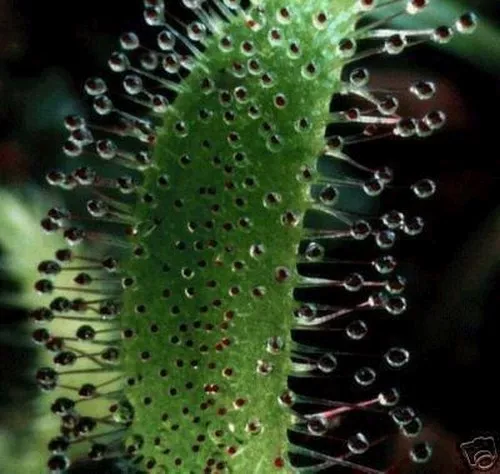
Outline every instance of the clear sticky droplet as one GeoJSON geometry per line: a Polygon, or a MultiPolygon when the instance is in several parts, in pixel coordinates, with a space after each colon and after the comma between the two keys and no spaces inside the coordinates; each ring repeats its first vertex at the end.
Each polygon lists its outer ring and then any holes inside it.
{"type": "Polygon", "coordinates": [[[320,244],[316,242],[310,242],[307,246],[304,252],[304,257],[305,255],[306,260],[313,262],[321,261],[325,255],[325,251],[324,247],[320,244]]]}
{"type": "Polygon", "coordinates": [[[351,340],[358,341],[364,338],[368,332],[368,326],[363,320],[357,320],[352,322],[347,326],[345,330],[346,334],[351,340]]]}
{"type": "Polygon", "coordinates": [[[424,230],[425,223],[422,217],[416,216],[407,219],[404,224],[403,229],[404,233],[410,236],[415,236],[420,234],[424,230]]]}
{"type": "Polygon", "coordinates": [[[378,232],[375,237],[375,241],[378,247],[382,249],[387,249],[392,248],[396,241],[396,234],[394,231],[390,230],[383,230],[379,232],[378,232]]]}
{"type": "Polygon", "coordinates": [[[363,276],[358,273],[353,273],[347,277],[344,281],[343,286],[346,290],[350,292],[354,292],[358,291],[362,288],[364,284],[364,280],[363,276]]]}
{"type": "Polygon", "coordinates": [[[403,213],[395,210],[393,210],[381,216],[382,223],[388,228],[391,229],[397,229],[402,227],[404,223],[405,218],[403,213]]]}
{"type": "Polygon", "coordinates": [[[331,205],[335,203],[337,201],[338,197],[338,191],[334,186],[330,185],[326,185],[320,190],[319,194],[319,198],[320,202],[327,205],[331,205]]]}
{"type": "Polygon", "coordinates": [[[369,449],[370,445],[366,437],[363,433],[359,432],[349,438],[347,442],[347,446],[349,450],[352,454],[362,454],[369,449]]]}
{"type": "Polygon", "coordinates": [[[399,275],[395,275],[395,276],[386,281],[384,287],[387,292],[394,295],[398,295],[400,294],[405,290],[406,286],[406,279],[403,277],[399,275]]]}
{"type": "Polygon", "coordinates": [[[128,94],[132,95],[136,95],[140,93],[143,89],[143,84],[142,80],[139,76],[135,75],[129,75],[124,78],[123,83],[123,87],[128,94]]]}
{"type": "Polygon", "coordinates": [[[187,31],[188,37],[193,41],[198,42],[202,42],[206,37],[207,33],[205,25],[200,22],[196,21],[187,26],[187,31]]]}
{"type": "Polygon", "coordinates": [[[431,459],[432,455],[432,449],[431,445],[427,442],[422,442],[415,445],[410,449],[409,454],[411,460],[416,463],[420,464],[427,463],[431,459]]]}
{"type": "Polygon", "coordinates": [[[369,83],[370,77],[368,69],[364,68],[355,68],[349,75],[349,80],[350,84],[356,87],[365,87],[369,83]]]}
{"type": "Polygon", "coordinates": [[[113,407],[112,413],[112,417],[115,422],[122,424],[127,424],[133,421],[134,415],[134,410],[132,405],[126,400],[122,400],[117,404],[113,407]]]}
{"type": "Polygon", "coordinates": [[[108,62],[109,68],[114,72],[120,73],[126,71],[130,66],[130,62],[128,58],[124,53],[120,52],[113,52],[108,62]]]}
{"type": "Polygon", "coordinates": [[[384,51],[390,55],[397,55],[401,53],[407,45],[407,41],[405,37],[399,34],[394,34],[387,39],[384,44],[384,51]]]}
{"type": "Polygon", "coordinates": [[[394,174],[392,169],[386,166],[385,166],[375,170],[373,174],[374,179],[375,179],[385,184],[388,184],[392,182],[394,177],[394,174]]]}
{"type": "Polygon", "coordinates": [[[392,296],[387,298],[384,304],[384,309],[388,312],[393,315],[399,315],[403,313],[407,308],[407,304],[406,299],[400,296],[392,296]]]}
{"type": "Polygon", "coordinates": [[[336,368],[338,364],[337,359],[332,353],[326,353],[319,358],[317,362],[317,368],[322,372],[327,374],[333,372],[336,368]]]}
{"type": "Polygon", "coordinates": [[[120,45],[122,49],[127,50],[134,50],[140,47],[140,42],[138,36],[133,32],[128,32],[123,34],[122,34],[120,38],[120,45]]]}
{"type": "Polygon", "coordinates": [[[269,337],[266,343],[266,351],[272,354],[276,354],[280,352],[283,348],[284,346],[284,341],[282,337],[278,336],[273,336],[269,337]]]}
{"type": "Polygon", "coordinates": [[[351,236],[356,240],[363,240],[367,238],[371,234],[372,230],[370,224],[366,221],[360,220],[353,223],[351,227],[350,232],[351,236]]]}
{"type": "Polygon", "coordinates": [[[93,103],[93,107],[96,112],[100,115],[106,115],[110,114],[113,110],[114,108],[113,104],[111,100],[108,96],[104,95],[100,95],[95,98],[93,103]]]}
{"type": "Polygon", "coordinates": [[[434,96],[436,91],[436,87],[434,83],[430,81],[417,81],[410,86],[410,92],[420,100],[426,100],[430,99],[434,96]]]}
{"type": "Polygon", "coordinates": [[[361,386],[366,387],[370,385],[374,382],[376,378],[376,374],[375,370],[369,367],[362,367],[355,372],[354,378],[355,382],[361,386]]]}
{"type": "Polygon", "coordinates": [[[458,32],[462,34],[472,34],[476,29],[478,25],[478,19],[476,15],[472,12],[468,12],[460,16],[455,23],[455,26],[458,32]]]}
{"type": "Polygon", "coordinates": [[[423,427],[422,421],[419,417],[415,417],[408,423],[400,427],[400,430],[403,435],[408,438],[414,438],[420,435],[422,431],[423,427]]]}
{"type": "Polygon", "coordinates": [[[434,181],[430,179],[423,179],[418,181],[411,186],[411,189],[416,196],[420,199],[426,199],[434,195],[436,191],[436,185],[434,181]]]}
{"type": "Polygon", "coordinates": [[[374,197],[380,195],[383,191],[385,187],[384,183],[378,179],[372,178],[370,179],[369,179],[363,183],[363,190],[367,196],[374,197]]]}
{"type": "Polygon", "coordinates": [[[394,406],[398,404],[400,399],[400,395],[399,391],[395,388],[386,389],[379,393],[378,398],[379,403],[383,406],[390,407],[394,406]]]}
{"type": "Polygon", "coordinates": [[[170,51],[174,49],[176,41],[175,36],[171,32],[167,30],[164,30],[157,34],[157,43],[159,48],[163,51],[170,51]]]}
{"type": "Polygon", "coordinates": [[[107,86],[105,82],[102,78],[96,77],[92,77],[85,81],[84,89],[86,93],[90,96],[96,96],[104,94],[108,91],[107,86]]]}
{"type": "Polygon", "coordinates": [[[407,407],[398,407],[394,409],[389,413],[393,421],[399,426],[403,426],[411,422],[416,416],[415,411],[411,407],[405,406],[407,407]]]}
{"type": "Polygon", "coordinates": [[[315,305],[310,303],[306,303],[308,304],[304,304],[297,309],[296,309],[294,313],[296,318],[298,322],[302,322],[307,323],[313,321],[317,316],[317,309],[315,305]]]}
{"type": "Polygon", "coordinates": [[[383,274],[388,274],[392,272],[396,267],[397,263],[394,257],[390,255],[384,255],[379,257],[372,261],[372,264],[375,268],[378,273],[383,274]]]}
{"type": "Polygon", "coordinates": [[[307,429],[310,434],[314,436],[321,436],[325,434],[328,430],[329,426],[328,420],[321,416],[317,416],[307,421],[307,429]]]}
{"type": "Polygon", "coordinates": [[[390,367],[395,368],[400,368],[404,366],[408,363],[410,359],[410,355],[409,351],[403,348],[399,347],[393,347],[386,352],[384,356],[384,360],[390,367]]]}

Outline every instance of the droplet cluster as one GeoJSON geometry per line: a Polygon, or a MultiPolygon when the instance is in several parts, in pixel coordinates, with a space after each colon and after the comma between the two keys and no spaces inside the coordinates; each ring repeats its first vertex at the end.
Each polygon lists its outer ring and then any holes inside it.
{"type": "MultiPolygon", "coordinates": [[[[87,195],[82,212],[51,208],[41,223],[44,232],[62,234],[68,246],[40,264],[35,290],[53,300],[31,312],[37,327],[32,339],[53,354],[53,366],[39,368],[35,379],[44,392],[64,393],[53,402],[52,411],[61,418],[61,434],[50,441],[49,472],[61,473],[70,465],[70,447],[86,443],[91,460],[122,455],[147,472],[251,472],[259,465],[262,472],[314,472],[339,465],[363,472],[383,472],[389,467],[371,464],[384,440],[396,435],[410,439],[408,462],[423,463],[430,459],[431,446],[419,438],[423,424],[414,410],[400,402],[400,391],[385,381],[412,361],[408,349],[376,336],[377,320],[395,322],[407,311],[406,280],[390,252],[400,238],[418,236],[424,229],[424,219],[397,208],[362,217],[343,197],[354,189],[366,202],[402,192],[414,199],[429,199],[436,191],[436,184],[425,176],[410,185],[400,185],[390,167],[371,167],[349,152],[351,145],[388,137],[426,137],[443,127],[445,114],[432,110],[422,117],[400,116],[398,92],[385,94],[371,88],[369,71],[356,62],[372,55],[396,55],[424,40],[444,43],[455,33],[472,33],[477,19],[471,14],[463,15],[453,26],[416,31],[389,29],[369,15],[387,10],[386,17],[420,14],[428,2],[416,0],[377,3],[371,0],[252,3],[243,8],[237,0],[182,0],[192,20],[178,29],[161,0],[144,0],[144,21],[154,29],[154,44],[146,43],[134,32],[123,33],[107,64],[122,86],[115,91],[104,78],[90,77],[83,86],[94,113],[93,119],[72,115],[64,121],[69,136],[62,150],[77,165],[72,172],[47,172],[48,184],[87,195]],[[53,335],[46,324],[56,319],[80,324],[71,334],[53,335]],[[330,110],[331,95],[348,96],[354,105],[341,110],[330,110]],[[347,166],[347,173],[330,174],[319,169],[320,160],[347,166]],[[333,430],[339,430],[329,453],[315,443],[330,438],[333,430]],[[314,394],[331,386],[338,388],[318,399],[314,394]],[[84,405],[101,400],[100,413],[84,405]],[[294,455],[307,459],[308,468],[295,463],[294,455]],[[111,163],[118,172],[107,176],[105,171],[111,163]]],[[[437,88],[432,82],[421,80],[407,86],[417,100],[431,100],[437,88]]]]}

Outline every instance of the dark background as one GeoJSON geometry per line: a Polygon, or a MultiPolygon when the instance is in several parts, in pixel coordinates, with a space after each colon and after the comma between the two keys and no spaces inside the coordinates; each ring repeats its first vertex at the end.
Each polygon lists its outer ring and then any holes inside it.
{"type": "MultiPolygon", "coordinates": [[[[498,312],[500,296],[500,159],[498,155],[500,58],[493,56],[482,67],[456,55],[424,45],[403,57],[374,62],[374,81],[393,87],[421,77],[434,79],[438,84],[437,106],[446,111],[450,122],[443,131],[426,140],[390,140],[374,142],[369,155],[359,148],[360,162],[378,164],[390,164],[402,182],[410,182],[419,176],[432,176],[438,184],[438,193],[432,200],[423,204],[422,211],[428,223],[425,233],[414,242],[400,244],[394,252],[405,262],[415,284],[410,294],[411,309],[406,317],[404,331],[417,356],[404,381],[413,403],[425,416],[430,434],[443,441],[433,468],[435,472],[460,472],[461,461],[456,446],[478,435],[493,434],[500,444],[498,371],[500,322],[498,312]]],[[[81,93],[83,81],[90,75],[104,74],[109,53],[116,47],[118,34],[129,29],[143,30],[140,1],[90,0],[82,2],[19,0],[0,0],[0,185],[21,189],[27,184],[42,184],[45,171],[65,161],[59,149],[65,134],[61,122],[65,115],[82,110],[81,93]]],[[[4,344],[0,348],[0,386],[9,388],[0,392],[0,401],[9,414],[36,393],[28,386],[19,386],[9,367],[29,367],[35,354],[19,352],[4,344]]],[[[498,27],[500,4],[495,1],[469,1],[466,9],[473,9],[498,27]]],[[[3,308],[1,328],[14,332],[26,318],[23,309],[3,308]]],[[[4,275],[0,280],[3,291],[12,291],[16,285],[4,275]]],[[[393,203],[389,194],[382,204],[399,208],[406,203],[393,203]]]]}

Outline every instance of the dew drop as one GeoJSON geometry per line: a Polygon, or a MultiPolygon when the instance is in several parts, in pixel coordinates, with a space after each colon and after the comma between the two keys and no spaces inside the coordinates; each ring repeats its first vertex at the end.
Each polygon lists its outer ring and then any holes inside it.
{"type": "Polygon", "coordinates": [[[426,463],[431,459],[432,455],[432,449],[431,445],[427,442],[422,442],[413,446],[409,452],[410,458],[413,462],[420,464],[426,463]]]}
{"type": "Polygon", "coordinates": [[[302,322],[306,323],[314,320],[317,316],[317,309],[315,305],[308,303],[310,304],[304,304],[295,310],[294,314],[298,322],[302,322]]]}
{"type": "Polygon", "coordinates": [[[256,419],[252,419],[247,423],[244,430],[253,435],[261,433],[263,428],[261,423],[260,420],[256,419]]]}
{"type": "Polygon", "coordinates": [[[386,389],[379,393],[378,398],[379,403],[383,406],[390,407],[397,405],[400,399],[399,391],[395,388],[386,389]]]}
{"type": "Polygon", "coordinates": [[[126,424],[131,423],[134,417],[134,410],[132,405],[126,400],[122,400],[117,404],[113,407],[112,415],[112,419],[116,422],[122,424],[126,424]]]}
{"type": "Polygon", "coordinates": [[[277,134],[272,135],[266,139],[266,148],[270,151],[274,153],[275,153],[282,149],[284,144],[284,138],[277,134]]]}
{"type": "Polygon", "coordinates": [[[47,463],[47,467],[49,468],[49,474],[64,474],[69,467],[70,463],[69,458],[63,455],[55,455],[50,458],[47,463]]]}
{"type": "Polygon", "coordinates": [[[146,23],[151,26],[159,26],[163,24],[163,9],[155,6],[153,7],[150,6],[145,8],[143,15],[146,23]]]}
{"type": "Polygon", "coordinates": [[[45,260],[47,261],[42,261],[38,266],[38,271],[43,274],[48,275],[54,275],[58,274],[61,270],[61,266],[55,261],[49,260],[45,260]]]}
{"type": "Polygon", "coordinates": [[[401,228],[404,223],[404,214],[398,211],[394,210],[384,214],[381,218],[383,224],[390,229],[396,229],[401,228]]]}
{"type": "Polygon", "coordinates": [[[167,30],[162,30],[157,36],[157,43],[159,48],[163,51],[170,51],[174,49],[175,45],[175,37],[171,32],[167,30]]]}
{"type": "Polygon", "coordinates": [[[109,58],[108,63],[111,70],[118,73],[123,72],[130,67],[130,63],[128,57],[123,53],[119,52],[115,52],[111,54],[110,60],[109,58]]]}
{"type": "Polygon", "coordinates": [[[138,36],[133,32],[128,32],[123,34],[122,34],[119,41],[120,41],[120,45],[122,49],[127,50],[134,50],[140,47],[140,42],[138,36]]]}
{"type": "Polygon", "coordinates": [[[394,231],[390,230],[383,230],[379,232],[378,232],[375,237],[375,241],[378,247],[382,249],[387,249],[391,248],[394,244],[396,240],[396,234],[394,231]]]}
{"type": "Polygon", "coordinates": [[[348,38],[344,38],[338,43],[337,48],[337,52],[341,59],[347,59],[353,57],[357,50],[357,46],[355,40],[348,38]]]}
{"type": "Polygon", "coordinates": [[[476,29],[478,24],[478,20],[476,15],[472,12],[468,12],[460,16],[456,22],[455,21],[455,26],[458,32],[462,34],[469,34],[473,33],[476,29]]]}
{"type": "Polygon", "coordinates": [[[307,421],[307,429],[310,434],[314,436],[320,436],[324,435],[328,431],[329,425],[327,420],[324,417],[318,416],[311,419],[307,421]]]}
{"type": "Polygon", "coordinates": [[[421,100],[427,100],[433,97],[436,91],[436,87],[434,83],[429,81],[419,81],[412,84],[409,89],[411,93],[421,100]]]}
{"type": "Polygon", "coordinates": [[[260,375],[266,376],[271,373],[273,369],[273,365],[270,363],[266,361],[260,360],[257,361],[256,372],[260,375]]]}
{"type": "Polygon", "coordinates": [[[76,333],[76,337],[80,340],[84,341],[88,341],[93,340],[96,334],[95,330],[92,326],[88,325],[82,325],[77,329],[76,333]]]}
{"type": "Polygon", "coordinates": [[[202,4],[204,0],[182,0],[182,3],[188,8],[192,10],[194,10],[201,7],[202,4]]]}
{"type": "Polygon", "coordinates": [[[102,460],[107,452],[108,448],[105,444],[97,443],[93,443],[90,448],[88,452],[88,456],[90,460],[97,461],[102,460]]]}
{"type": "Polygon", "coordinates": [[[408,363],[410,359],[410,355],[409,351],[403,348],[397,347],[393,347],[386,352],[384,356],[384,360],[390,367],[399,369],[408,363]]]}
{"type": "Polygon", "coordinates": [[[400,296],[393,296],[386,299],[384,303],[384,309],[388,312],[393,315],[400,315],[406,310],[407,306],[406,299],[400,296]]]}
{"type": "Polygon", "coordinates": [[[319,197],[320,201],[324,204],[330,205],[334,204],[337,200],[338,196],[338,190],[334,187],[331,185],[326,185],[320,190],[319,197]]]}
{"type": "Polygon", "coordinates": [[[279,336],[273,336],[269,337],[266,343],[266,351],[272,354],[277,354],[283,349],[284,345],[284,339],[279,336]]]}
{"type": "Polygon", "coordinates": [[[117,147],[115,143],[111,140],[107,139],[99,140],[95,143],[96,151],[100,158],[107,160],[113,159],[116,155],[117,151],[117,147]]]}
{"type": "Polygon", "coordinates": [[[411,236],[415,236],[419,234],[423,231],[425,223],[424,222],[423,218],[418,216],[413,216],[415,217],[408,218],[405,222],[403,229],[404,233],[411,236]]]}
{"type": "Polygon", "coordinates": [[[429,0],[409,0],[406,6],[406,10],[408,14],[412,15],[420,13],[423,9],[427,7],[429,0]]]}
{"type": "Polygon", "coordinates": [[[394,176],[394,174],[391,168],[384,166],[386,167],[379,168],[375,170],[373,175],[375,179],[385,184],[389,184],[393,180],[394,176]]]}
{"type": "Polygon", "coordinates": [[[162,114],[166,112],[169,104],[168,100],[165,96],[158,94],[157,94],[152,97],[151,101],[153,108],[154,112],[162,114]]]}
{"type": "Polygon", "coordinates": [[[360,220],[353,223],[351,227],[350,232],[351,236],[356,240],[363,240],[367,238],[371,234],[372,230],[370,224],[366,221],[360,220]]]}
{"type": "Polygon", "coordinates": [[[407,117],[400,119],[396,126],[394,127],[393,132],[396,136],[399,136],[403,138],[407,138],[412,136],[416,134],[417,128],[417,121],[412,118],[407,117]]]}
{"type": "Polygon", "coordinates": [[[387,39],[384,44],[384,51],[390,55],[397,55],[401,53],[404,49],[407,44],[406,38],[399,34],[394,34],[387,39]]]}
{"type": "Polygon", "coordinates": [[[80,116],[74,115],[70,115],[65,117],[64,121],[64,125],[67,130],[71,132],[78,129],[87,127],[86,126],[86,122],[84,118],[80,116]]]}
{"type": "Polygon", "coordinates": [[[72,411],[75,406],[75,402],[68,398],[60,397],[53,402],[51,406],[51,412],[59,416],[63,416],[68,414],[72,411]]]}
{"type": "Polygon", "coordinates": [[[113,110],[114,108],[113,103],[109,97],[105,95],[100,95],[94,98],[93,107],[96,112],[100,115],[106,115],[110,114],[113,110]]]}
{"type": "Polygon", "coordinates": [[[439,110],[434,110],[436,111],[432,111],[425,115],[423,119],[426,124],[433,130],[437,130],[441,128],[445,123],[446,121],[446,117],[445,113],[439,110]]]}
{"type": "Polygon", "coordinates": [[[406,279],[399,275],[397,275],[392,278],[386,281],[384,287],[387,292],[391,294],[396,295],[400,294],[405,290],[406,286],[406,279]]]}
{"type": "Polygon", "coordinates": [[[376,378],[376,374],[375,370],[369,367],[364,367],[359,369],[355,372],[354,379],[360,386],[366,387],[370,385],[374,382],[376,378]]]}
{"type": "Polygon", "coordinates": [[[436,191],[436,185],[433,180],[427,179],[423,179],[411,185],[411,189],[416,196],[420,199],[426,199],[434,195],[436,191]]]}
{"type": "Polygon", "coordinates": [[[349,438],[347,442],[347,446],[350,452],[355,455],[359,454],[363,454],[365,452],[369,449],[370,445],[366,437],[363,433],[359,432],[349,438]]]}
{"type": "Polygon", "coordinates": [[[410,407],[398,407],[391,411],[390,415],[393,421],[399,426],[403,426],[411,422],[416,416],[414,410],[410,407]]]}
{"type": "Polygon", "coordinates": [[[87,94],[91,96],[98,96],[106,93],[108,89],[106,83],[102,78],[96,77],[92,77],[85,81],[84,89],[87,94]]]}
{"type": "Polygon", "coordinates": [[[357,320],[352,322],[346,327],[345,331],[347,336],[352,340],[358,341],[364,338],[368,332],[368,326],[363,320],[357,320]]]}
{"type": "Polygon", "coordinates": [[[126,450],[129,454],[135,454],[142,449],[142,448],[144,444],[144,440],[143,436],[136,434],[132,434],[128,436],[127,437],[124,442],[124,446],[126,450]]]}
{"type": "Polygon", "coordinates": [[[453,36],[453,30],[447,26],[443,25],[436,28],[434,30],[432,34],[431,39],[435,42],[439,44],[445,44],[449,42],[453,36]]]}
{"type": "Polygon", "coordinates": [[[371,197],[377,196],[381,194],[385,187],[384,183],[381,181],[375,178],[370,178],[372,179],[369,179],[363,183],[363,190],[365,194],[371,197]]]}
{"type": "Polygon", "coordinates": [[[320,357],[317,362],[317,368],[322,372],[328,374],[334,371],[336,368],[338,364],[336,357],[331,353],[326,353],[320,357]]]}
{"type": "Polygon", "coordinates": [[[364,283],[364,279],[361,274],[355,273],[353,273],[347,277],[343,282],[343,286],[346,290],[350,292],[354,292],[358,291],[363,287],[364,283]]]}
{"type": "Polygon", "coordinates": [[[399,102],[396,97],[390,96],[382,100],[377,103],[377,108],[379,112],[383,115],[385,115],[390,116],[395,114],[396,113],[399,106],[399,102]]]}
{"type": "Polygon", "coordinates": [[[205,40],[207,32],[206,33],[206,28],[204,24],[196,21],[187,26],[187,34],[189,38],[193,41],[198,42],[205,40]]]}
{"type": "Polygon", "coordinates": [[[54,454],[64,454],[68,449],[70,445],[69,438],[66,436],[60,436],[53,438],[49,441],[48,446],[49,451],[53,453],[54,454]]]}
{"type": "Polygon", "coordinates": [[[139,94],[142,90],[143,88],[143,84],[142,80],[139,76],[135,75],[129,75],[124,78],[123,82],[123,86],[126,92],[131,95],[135,95],[139,94]]]}
{"type": "Polygon", "coordinates": [[[145,70],[148,71],[153,71],[158,68],[159,63],[159,59],[157,54],[151,51],[147,51],[147,52],[142,53],[139,59],[140,66],[145,70]]]}
{"type": "Polygon", "coordinates": [[[305,259],[311,262],[317,262],[322,260],[325,254],[325,250],[323,246],[320,244],[316,242],[310,242],[307,246],[304,252],[305,259]]]}
{"type": "Polygon", "coordinates": [[[401,431],[405,437],[410,438],[414,438],[420,435],[423,427],[423,423],[419,417],[415,417],[408,423],[400,427],[401,431]]]}
{"type": "Polygon", "coordinates": [[[364,68],[355,68],[349,75],[349,81],[351,85],[361,88],[366,86],[369,83],[370,77],[368,69],[364,68]]]}
{"type": "Polygon", "coordinates": [[[380,274],[388,274],[392,272],[396,267],[397,263],[394,257],[390,255],[384,255],[379,257],[372,261],[372,264],[376,270],[380,274]]]}

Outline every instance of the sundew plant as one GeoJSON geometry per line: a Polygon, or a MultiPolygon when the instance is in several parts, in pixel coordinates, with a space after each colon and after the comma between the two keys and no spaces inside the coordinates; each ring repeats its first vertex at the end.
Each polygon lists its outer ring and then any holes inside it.
{"type": "Polygon", "coordinates": [[[446,115],[431,106],[436,85],[424,78],[396,89],[373,87],[363,61],[374,56],[384,61],[424,42],[448,43],[455,34],[471,34],[477,25],[474,14],[464,14],[451,26],[436,25],[425,29],[396,29],[390,22],[401,16],[413,17],[430,7],[428,0],[252,0],[182,0],[183,19],[174,16],[161,0],[144,0],[144,17],[152,32],[144,38],[126,31],[109,60],[110,75],[89,78],[83,86],[93,112],[86,116],[70,115],[64,122],[70,136],[63,147],[73,171],[48,170],[47,182],[81,197],[82,207],[52,207],[40,224],[44,232],[59,235],[60,245],[53,255],[42,256],[35,288],[41,303],[30,313],[37,327],[32,339],[47,350],[52,363],[38,369],[36,379],[61,427],[49,442],[46,466],[50,474],[64,473],[82,456],[97,461],[114,457],[134,471],[157,473],[306,473],[323,472],[396,473],[415,468],[424,473],[433,448],[422,434],[422,418],[404,402],[397,375],[412,359],[396,329],[409,304],[405,297],[406,280],[391,250],[399,238],[415,238],[425,229],[414,203],[401,210],[396,204],[431,198],[437,187],[430,176],[403,184],[388,166],[373,167],[367,159],[373,141],[426,137],[443,127],[446,115]],[[400,99],[406,94],[431,103],[423,117],[400,112],[400,99]],[[394,208],[386,208],[380,196],[393,195],[394,208]],[[393,448],[398,439],[405,439],[405,455],[393,448]]]}

